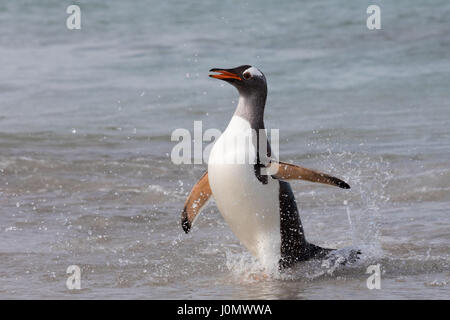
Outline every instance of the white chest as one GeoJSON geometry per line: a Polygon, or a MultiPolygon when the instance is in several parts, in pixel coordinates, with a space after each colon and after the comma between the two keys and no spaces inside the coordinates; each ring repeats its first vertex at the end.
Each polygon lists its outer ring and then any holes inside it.
{"type": "Polygon", "coordinates": [[[208,171],[209,181],[212,193],[220,212],[234,233],[248,250],[264,264],[276,264],[280,257],[281,236],[280,232],[279,183],[269,176],[267,185],[262,183],[255,177],[254,166],[257,150],[255,141],[252,137],[250,124],[245,120],[235,115],[226,130],[217,141],[212,150],[209,158],[208,171]]]}

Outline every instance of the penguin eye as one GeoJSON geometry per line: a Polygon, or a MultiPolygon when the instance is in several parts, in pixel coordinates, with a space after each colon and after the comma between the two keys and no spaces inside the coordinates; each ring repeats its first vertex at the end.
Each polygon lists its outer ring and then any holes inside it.
{"type": "Polygon", "coordinates": [[[250,72],[245,72],[243,73],[243,77],[246,81],[247,80],[251,79],[252,76],[250,72]]]}

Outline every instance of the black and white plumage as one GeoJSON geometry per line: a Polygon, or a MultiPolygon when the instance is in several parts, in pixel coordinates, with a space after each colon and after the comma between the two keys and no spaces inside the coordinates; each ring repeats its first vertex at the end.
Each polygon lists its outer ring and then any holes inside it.
{"type": "Polygon", "coordinates": [[[264,111],[267,94],[267,87],[265,75],[255,67],[246,65],[231,69],[211,69],[211,77],[227,81],[239,90],[239,101],[234,114],[226,129],[213,146],[208,163],[208,171],[194,188],[186,202],[182,217],[182,226],[187,233],[190,229],[192,222],[208,199],[212,194],[219,210],[233,232],[247,249],[265,265],[277,264],[280,269],[292,266],[298,262],[326,256],[331,250],[311,244],[306,239],[299,215],[295,198],[289,183],[284,180],[301,179],[333,185],[348,189],[348,184],[337,178],[319,172],[289,164],[276,162],[277,168],[275,172],[267,173],[274,160],[271,156],[270,145],[264,130],[264,111]],[[195,204],[195,209],[192,204],[200,194],[202,195],[195,204]]]}

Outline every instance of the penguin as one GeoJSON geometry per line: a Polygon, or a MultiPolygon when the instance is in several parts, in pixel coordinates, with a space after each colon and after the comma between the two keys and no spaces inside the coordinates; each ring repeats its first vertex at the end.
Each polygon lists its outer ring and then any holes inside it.
{"type": "Polygon", "coordinates": [[[231,69],[213,68],[209,76],[227,82],[235,87],[239,93],[238,105],[230,122],[211,150],[208,162],[208,169],[194,186],[185,203],[181,216],[181,225],[186,234],[190,231],[195,220],[212,196],[222,216],[240,242],[264,265],[276,265],[281,270],[290,268],[302,261],[325,258],[336,249],[325,248],[312,244],[306,240],[295,197],[288,181],[300,179],[339,187],[345,189],[351,189],[346,182],[330,175],[278,160],[272,156],[264,125],[264,112],[267,95],[267,85],[265,76],[258,68],[248,65],[244,65],[231,69]]]}

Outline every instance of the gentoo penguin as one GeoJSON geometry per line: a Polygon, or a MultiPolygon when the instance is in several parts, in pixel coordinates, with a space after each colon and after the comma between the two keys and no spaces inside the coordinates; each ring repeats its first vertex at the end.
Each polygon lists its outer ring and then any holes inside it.
{"type": "Polygon", "coordinates": [[[231,69],[210,69],[210,77],[223,80],[234,86],[239,91],[239,101],[234,114],[227,128],[215,143],[211,151],[208,163],[208,169],[193,188],[185,203],[181,221],[182,227],[187,234],[189,232],[195,219],[211,196],[215,198],[216,205],[233,232],[245,247],[264,265],[277,265],[279,269],[289,268],[298,262],[315,258],[320,259],[328,255],[332,250],[309,243],[306,239],[299,215],[295,198],[290,185],[286,180],[300,179],[327,184],[346,189],[351,188],[346,182],[326,174],[291,164],[278,161],[272,157],[269,143],[266,136],[263,117],[267,93],[266,79],[263,73],[256,68],[249,65],[244,65],[231,69]],[[248,136],[248,140],[240,139],[248,136]]]}

